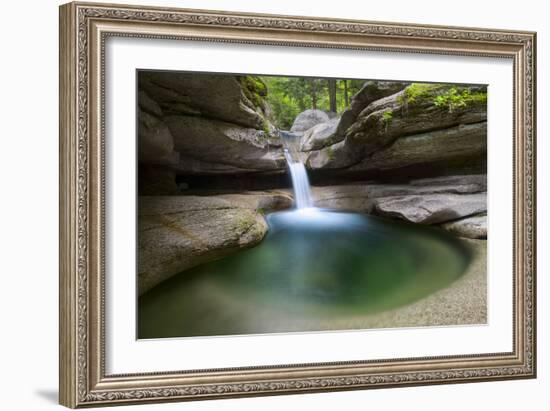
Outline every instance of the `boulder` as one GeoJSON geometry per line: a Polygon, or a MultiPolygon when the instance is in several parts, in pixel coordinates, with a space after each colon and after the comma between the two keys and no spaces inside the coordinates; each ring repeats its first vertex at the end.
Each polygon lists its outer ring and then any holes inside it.
{"type": "Polygon", "coordinates": [[[139,89],[146,92],[158,104],[165,115],[191,115],[217,119],[247,127],[259,129],[265,129],[264,105],[265,86],[258,77],[244,76],[236,76],[166,71],[140,71],[138,78],[139,89]]]}
{"type": "Polygon", "coordinates": [[[462,124],[477,123],[487,120],[486,94],[472,87],[459,87],[437,84],[412,84],[400,92],[374,102],[365,108],[358,116],[356,122],[346,131],[346,140],[351,148],[358,148],[367,154],[371,153],[387,145],[398,138],[456,126],[462,124]],[[446,96],[456,89],[459,94],[474,95],[480,97],[472,98],[462,105],[451,109],[446,105],[437,105],[438,97],[446,96]]]}
{"type": "Polygon", "coordinates": [[[339,142],[343,140],[347,129],[354,123],[358,114],[368,105],[372,102],[397,92],[405,88],[408,83],[379,81],[367,81],[364,85],[352,98],[350,103],[350,107],[343,112],[341,117],[337,117],[334,113],[327,114],[330,119],[329,121],[317,124],[305,132],[303,140],[302,151],[306,151],[319,150],[323,148],[339,142]]]}
{"type": "Polygon", "coordinates": [[[335,133],[340,139],[336,138],[335,141],[341,141],[344,137],[347,130],[355,121],[358,115],[369,105],[373,102],[394,94],[404,89],[409,83],[389,81],[367,81],[363,86],[351,99],[350,107],[344,111],[335,133]]]}
{"type": "Polygon", "coordinates": [[[260,192],[231,195],[197,196],[140,196],[138,203],[138,291],[140,295],[166,279],[182,271],[202,263],[218,259],[242,249],[251,247],[261,241],[267,231],[267,225],[263,217],[264,212],[290,207],[292,200],[287,194],[275,192],[260,192]]]}
{"type": "Polygon", "coordinates": [[[246,128],[233,123],[196,116],[171,115],[165,117],[164,121],[173,137],[175,150],[181,155],[182,159],[176,167],[177,171],[184,171],[201,172],[204,164],[207,172],[214,172],[220,169],[222,173],[233,170],[259,171],[284,169],[285,163],[280,145],[273,145],[273,140],[269,138],[265,131],[252,128],[246,128]],[[193,161],[184,161],[191,158],[193,161]]]}
{"type": "Polygon", "coordinates": [[[421,180],[414,180],[406,184],[370,184],[365,186],[365,194],[371,199],[376,199],[388,197],[405,196],[412,196],[432,194],[469,194],[486,192],[486,183],[484,184],[481,175],[467,175],[465,176],[454,176],[421,180]]]}
{"type": "Polygon", "coordinates": [[[441,227],[450,232],[458,236],[463,237],[475,239],[487,239],[487,215],[480,215],[478,216],[473,216],[443,224],[441,227]]]}
{"type": "Polygon", "coordinates": [[[312,196],[317,207],[368,213],[372,213],[377,200],[382,201],[386,198],[429,195],[434,194],[470,194],[486,192],[486,175],[459,175],[416,180],[413,180],[406,184],[382,184],[371,182],[367,182],[343,185],[312,187],[312,196]]]}
{"type": "Polygon", "coordinates": [[[442,186],[465,187],[471,187],[471,191],[462,191],[465,192],[470,192],[487,191],[487,174],[469,174],[467,175],[457,175],[441,176],[429,178],[415,179],[410,181],[409,184],[413,186],[426,186],[437,187],[442,186]]]}
{"type": "Polygon", "coordinates": [[[346,146],[345,141],[341,141],[327,147],[317,150],[306,152],[308,155],[305,163],[307,168],[315,170],[316,169],[337,169],[348,168],[357,162],[357,155],[346,146]]]}
{"type": "Polygon", "coordinates": [[[339,117],[334,117],[327,122],[321,123],[314,126],[305,132],[301,140],[301,145],[300,149],[305,152],[314,150],[318,150],[326,146],[334,144],[332,139],[335,135],[335,132],[338,126],[340,119],[339,117]]]}
{"type": "Polygon", "coordinates": [[[308,130],[312,127],[318,124],[328,122],[330,119],[328,115],[324,111],[316,109],[309,109],[300,113],[295,119],[292,126],[290,131],[295,132],[304,132],[308,130]]]}
{"type": "Polygon", "coordinates": [[[195,73],[142,71],[138,76],[139,93],[138,98],[138,112],[139,160],[141,165],[168,166],[177,174],[225,174],[284,170],[285,163],[282,153],[282,147],[274,126],[269,122],[269,108],[265,100],[267,89],[259,77],[203,74],[195,73]]]}
{"type": "Polygon", "coordinates": [[[353,184],[351,185],[345,185],[312,187],[312,196],[316,207],[363,213],[361,212],[369,213],[372,208],[372,200],[369,194],[370,185],[364,184],[353,184]]]}
{"type": "Polygon", "coordinates": [[[487,153],[487,122],[463,125],[400,138],[393,142],[389,147],[379,150],[352,167],[353,170],[375,170],[392,169],[414,165],[446,161],[467,160],[487,153]]]}
{"type": "Polygon", "coordinates": [[[487,211],[487,204],[486,193],[478,193],[474,194],[436,194],[414,195],[385,197],[379,198],[374,201],[374,212],[379,215],[398,218],[415,223],[430,224],[436,224],[469,216],[487,211]]]}
{"type": "Polygon", "coordinates": [[[162,112],[159,106],[143,91],[139,93],[138,121],[138,157],[140,162],[144,163],[160,165],[167,165],[176,164],[179,160],[179,154],[174,151],[174,145],[173,138],[168,127],[162,120],[162,112]]]}
{"type": "MultiPolygon", "coordinates": [[[[429,151],[421,160],[421,154],[415,153],[418,159],[413,163],[439,161],[445,154],[450,158],[464,157],[468,159],[473,158],[480,161],[486,149],[486,121],[487,117],[486,96],[486,88],[458,86],[443,84],[419,84],[413,83],[400,91],[371,102],[357,114],[352,124],[347,127],[343,139],[331,137],[324,140],[337,143],[309,153],[308,164],[310,168],[347,168],[362,163],[357,169],[367,169],[371,161],[370,157],[387,149],[395,142],[402,140],[393,150],[410,150],[410,146],[418,143],[423,146],[417,151],[429,151]],[[459,143],[454,144],[453,150],[447,154],[447,144],[459,139],[463,140],[459,143]],[[418,140],[404,140],[417,136],[418,140]]],[[[371,168],[377,168],[380,162],[390,168],[398,168],[406,165],[401,163],[408,153],[404,153],[399,159],[387,160],[393,153],[380,153],[378,163],[373,162],[371,168]]],[[[339,124],[347,120],[343,114],[339,124]]]]}

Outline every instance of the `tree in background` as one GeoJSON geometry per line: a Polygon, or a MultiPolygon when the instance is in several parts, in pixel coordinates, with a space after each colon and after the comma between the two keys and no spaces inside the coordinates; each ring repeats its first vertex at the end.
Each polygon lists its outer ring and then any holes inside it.
{"type": "Polygon", "coordinates": [[[327,82],[328,86],[329,102],[329,111],[333,113],[337,113],[338,109],[337,108],[337,86],[336,84],[337,80],[335,79],[328,79],[327,82]]]}
{"type": "Polygon", "coordinates": [[[285,130],[290,129],[297,115],[307,109],[319,109],[327,112],[340,113],[350,105],[350,99],[364,84],[365,80],[324,79],[320,78],[288,77],[260,76],[267,87],[267,100],[272,110],[272,120],[278,128],[285,130]]]}

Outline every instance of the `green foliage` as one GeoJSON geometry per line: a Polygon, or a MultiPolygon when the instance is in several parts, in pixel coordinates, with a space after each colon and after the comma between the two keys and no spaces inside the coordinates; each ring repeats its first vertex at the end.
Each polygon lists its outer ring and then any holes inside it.
{"type": "Polygon", "coordinates": [[[482,104],[487,102],[487,92],[476,92],[472,93],[470,89],[466,88],[460,90],[456,87],[452,87],[446,91],[446,92],[435,97],[433,102],[436,107],[443,107],[447,108],[449,112],[453,112],[455,109],[464,108],[472,104],[482,104]]]}
{"type": "MultiPolygon", "coordinates": [[[[266,85],[268,90],[266,99],[272,109],[271,118],[272,122],[280,129],[290,129],[294,120],[298,114],[307,109],[320,109],[328,112],[330,108],[330,99],[327,79],[317,78],[264,76],[259,78],[266,85]]],[[[336,93],[337,111],[340,112],[347,108],[352,96],[364,85],[364,80],[342,80],[338,79],[336,82],[336,93]],[[346,88],[347,90],[347,102],[346,99],[346,88]]]]}
{"type": "Polygon", "coordinates": [[[457,109],[464,108],[474,104],[486,104],[487,99],[487,95],[486,91],[476,91],[472,92],[470,88],[457,86],[451,86],[444,84],[413,83],[406,88],[403,95],[398,101],[404,105],[406,111],[409,105],[422,102],[432,102],[437,107],[445,108],[452,112],[457,109]]]}
{"type": "Polygon", "coordinates": [[[403,96],[398,99],[399,103],[409,104],[413,104],[425,98],[433,93],[433,92],[442,87],[442,85],[425,83],[413,83],[405,89],[403,96]]]}
{"type": "Polygon", "coordinates": [[[384,122],[385,123],[390,123],[393,117],[393,111],[388,109],[383,113],[382,118],[384,122]]]}
{"type": "Polygon", "coordinates": [[[260,77],[254,76],[238,76],[237,79],[241,83],[245,95],[252,103],[255,107],[263,109],[264,105],[264,100],[268,93],[267,85],[263,81],[260,77]]]}
{"type": "Polygon", "coordinates": [[[391,109],[387,109],[389,110],[384,111],[382,115],[382,120],[384,124],[385,130],[386,131],[387,131],[388,127],[391,122],[393,118],[393,112],[391,109]]]}

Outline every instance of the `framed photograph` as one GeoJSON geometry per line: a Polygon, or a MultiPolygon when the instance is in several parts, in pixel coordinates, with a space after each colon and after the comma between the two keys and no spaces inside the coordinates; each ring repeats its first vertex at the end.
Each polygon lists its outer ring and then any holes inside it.
{"type": "Polygon", "coordinates": [[[60,403],[70,408],[123,404],[527,378],[536,377],[535,210],[535,32],[480,29],[69,2],[60,11],[60,403]]]}

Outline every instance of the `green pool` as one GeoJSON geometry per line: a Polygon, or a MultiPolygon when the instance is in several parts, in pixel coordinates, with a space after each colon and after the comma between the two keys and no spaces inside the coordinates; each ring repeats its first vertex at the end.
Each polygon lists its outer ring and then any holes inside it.
{"type": "Polygon", "coordinates": [[[465,272],[470,260],[469,252],[460,241],[440,230],[363,215],[310,208],[270,214],[267,218],[270,229],[268,234],[259,245],[231,256],[184,271],[152,289],[138,300],[138,338],[184,337],[330,330],[346,328],[344,320],[396,308],[416,301],[448,286],[465,272]]]}

